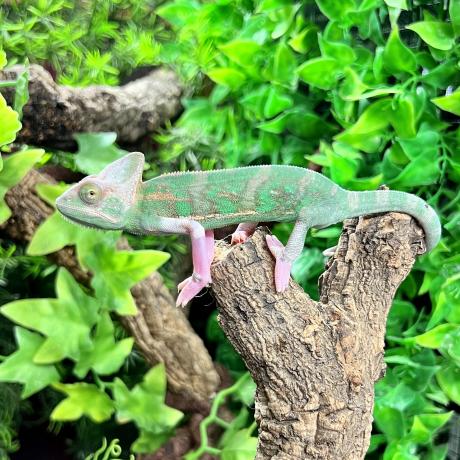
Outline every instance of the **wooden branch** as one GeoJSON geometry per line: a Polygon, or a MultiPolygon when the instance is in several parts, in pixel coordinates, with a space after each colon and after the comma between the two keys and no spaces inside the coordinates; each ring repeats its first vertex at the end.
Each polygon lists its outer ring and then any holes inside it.
{"type": "MultiPolygon", "coordinates": [[[[180,98],[182,91],[177,78],[173,72],[163,69],[154,70],[146,76],[119,87],[101,86],[90,86],[82,88],[67,87],[56,84],[50,74],[43,67],[31,64],[29,90],[30,98],[23,110],[23,127],[18,136],[18,141],[37,145],[53,143],[65,146],[74,141],[73,134],[80,132],[102,132],[113,131],[117,133],[119,142],[132,143],[149,133],[156,131],[164,122],[177,115],[180,109],[180,98]]],[[[15,80],[25,67],[17,65],[0,71],[0,80],[15,80]]],[[[14,88],[3,88],[2,93],[11,105],[14,98],[14,88]]]]}
{"type": "Polygon", "coordinates": [[[397,213],[346,221],[336,254],[328,263],[326,272],[321,276],[321,302],[312,301],[292,279],[288,290],[281,294],[275,292],[273,279],[274,261],[265,244],[266,230],[258,230],[246,244],[232,247],[222,243],[218,246],[216,259],[212,267],[213,288],[219,307],[219,321],[225,333],[244,360],[257,385],[255,408],[259,431],[257,460],[274,459],[284,460],[301,459],[354,460],[363,459],[369,444],[372,419],[374,382],[384,375],[384,339],[386,320],[396,289],[408,274],[417,255],[424,251],[422,231],[410,216],[397,213]]]}
{"type": "MultiPolygon", "coordinates": [[[[208,408],[210,399],[218,387],[219,377],[203,342],[193,330],[181,310],[176,308],[174,300],[164,285],[161,277],[158,273],[154,273],[131,289],[138,308],[138,314],[134,316],[127,316],[120,318],[135,340],[136,344],[148,362],[153,365],[164,361],[168,378],[169,389],[175,394],[170,397],[176,407],[183,410],[206,412],[208,408]]],[[[35,191],[36,187],[39,183],[54,183],[52,179],[33,170],[16,186],[7,192],[6,201],[14,214],[2,227],[2,231],[11,238],[26,243],[30,241],[38,226],[54,211],[39,198],[35,191]]],[[[50,256],[57,264],[66,268],[83,284],[89,284],[90,274],[82,270],[76,260],[73,248],[66,247],[50,256]]],[[[124,249],[129,249],[129,244],[125,241],[121,243],[124,249]]]]}

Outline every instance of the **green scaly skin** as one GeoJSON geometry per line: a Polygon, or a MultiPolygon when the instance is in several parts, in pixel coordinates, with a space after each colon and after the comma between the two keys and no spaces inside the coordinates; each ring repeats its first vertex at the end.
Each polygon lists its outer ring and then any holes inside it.
{"type": "Polygon", "coordinates": [[[428,251],[437,244],[441,235],[441,225],[435,211],[423,200],[412,194],[394,191],[351,192],[343,189],[324,176],[314,171],[292,166],[255,166],[204,172],[190,172],[166,174],[142,183],[144,156],[140,153],[131,153],[106,167],[99,175],[86,177],[57,199],[57,208],[67,217],[78,224],[105,229],[121,229],[136,234],[153,234],[170,233],[189,234],[192,239],[192,253],[194,264],[194,274],[178,286],[182,290],[177,302],[183,306],[204,286],[211,282],[209,266],[212,260],[213,242],[213,229],[242,222],[232,238],[233,242],[243,242],[254,230],[257,222],[278,221],[295,221],[295,227],[285,248],[275,237],[267,237],[268,246],[276,259],[275,284],[278,292],[284,291],[288,285],[291,265],[302,249],[308,228],[321,228],[352,217],[380,212],[399,211],[409,214],[418,220],[424,230],[428,251]]]}

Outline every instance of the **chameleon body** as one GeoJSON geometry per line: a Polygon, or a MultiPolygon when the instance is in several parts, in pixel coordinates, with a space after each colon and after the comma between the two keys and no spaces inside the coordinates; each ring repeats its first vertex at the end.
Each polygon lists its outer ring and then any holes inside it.
{"type": "Polygon", "coordinates": [[[440,222],[435,212],[425,201],[409,193],[388,190],[357,192],[347,191],[319,173],[304,168],[289,166],[254,166],[214,171],[174,173],[162,175],[142,183],[143,154],[134,152],[109,165],[98,175],[88,176],[60,196],[56,202],[59,211],[74,222],[91,227],[113,230],[120,229],[136,234],[164,234],[168,233],[189,234],[192,240],[193,275],[179,284],[178,305],[184,305],[211,281],[210,270],[214,247],[213,229],[232,224],[241,223],[232,237],[232,244],[244,242],[255,229],[258,222],[278,221],[292,221],[296,224],[285,248],[274,236],[267,236],[267,244],[275,259],[275,286],[279,293],[287,288],[292,264],[302,250],[307,232],[311,227],[322,228],[351,217],[389,211],[400,211],[412,215],[423,226],[428,251],[438,243],[441,233],[440,222]]]}

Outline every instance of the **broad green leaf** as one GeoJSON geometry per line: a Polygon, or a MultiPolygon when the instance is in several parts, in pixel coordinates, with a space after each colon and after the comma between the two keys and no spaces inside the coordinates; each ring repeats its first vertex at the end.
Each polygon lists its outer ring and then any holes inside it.
{"type": "Polygon", "coordinates": [[[391,7],[400,9],[405,10],[407,10],[408,9],[407,4],[407,0],[384,0],[387,5],[391,7]]]}
{"type": "Polygon", "coordinates": [[[418,443],[425,444],[430,443],[434,436],[435,432],[447,423],[450,419],[453,413],[454,412],[446,412],[448,413],[436,414],[424,414],[416,415],[414,418],[413,424],[409,435],[411,439],[418,443]]]}
{"type": "Polygon", "coordinates": [[[298,67],[297,72],[302,80],[310,85],[326,90],[332,88],[336,83],[338,75],[341,70],[341,64],[336,60],[331,58],[321,57],[309,60],[298,67]]]}
{"type": "Polygon", "coordinates": [[[26,250],[27,254],[33,256],[49,254],[57,251],[66,246],[73,245],[82,237],[82,233],[89,234],[95,232],[95,230],[86,229],[67,220],[58,212],[55,212],[39,226],[33,236],[26,250]],[[52,239],[49,235],[53,235],[52,239]]]}
{"type": "Polygon", "coordinates": [[[405,418],[400,410],[376,403],[374,409],[374,420],[376,425],[386,436],[389,441],[396,439],[400,439],[404,436],[406,428],[405,418]]]}
{"type": "Polygon", "coordinates": [[[431,330],[424,333],[415,337],[414,339],[417,344],[429,348],[435,349],[441,347],[446,336],[460,328],[460,326],[452,324],[444,324],[437,326],[431,330]]]}
{"type": "Polygon", "coordinates": [[[0,47],[0,70],[5,67],[6,63],[7,65],[6,53],[0,47]]]}
{"type": "Polygon", "coordinates": [[[127,154],[125,150],[120,149],[114,144],[116,140],[117,134],[113,132],[107,132],[105,133],[83,133],[75,134],[74,136],[78,144],[78,150],[75,156],[76,165],[79,170],[87,174],[98,174],[104,167],[127,154]]]}
{"type": "Polygon", "coordinates": [[[349,65],[355,62],[356,58],[356,54],[352,47],[344,43],[331,41],[324,38],[320,36],[319,41],[320,48],[323,56],[334,59],[342,64],[342,66],[349,65]]]}
{"type": "Polygon", "coordinates": [[[257,438],[250,436],[249,430],[240,430],[228,439],[220,454],[222,460],[251,460],[255,458],[257,447],[257,438]]]}
{"type": "Polygon", "coordinates": [[[355,2],[352,0],[345,0],[341,1],[333,0],[315,0],[318,6],[322,13],[330,19],[340,22],[347,20],[347,13],[355,8],[355,2]]]}
{"type": "Polygon", "coordinates": [[[227,67],[221,67],[223,68],[218,68],[208,71],[207,74],[209,78],[219,84],[227,86],[234,90],[239,88],[246,80],[246,76],[241,72],[235,69],[227,67]]]}
{"type": "Polygon", "coordinates": [[[282,133],[285,129],[290,116],[290,113],[283,113],[274,119],[267,122],[261,123],[256,126],[263,131],[270,132],[268,133],[278,134],[282,133]]]}
{"type": "MultiPolygon", "coordinates": [[[[40,149],[32,149],[16,153],[3,160],[3,168],[0,172],[0,223],[4,222],[12,215],[4,200],[7,191],[12,187],[21,181],[21,180],[37,161],[39,161],[43,155],[44,151],[40,149]]],[[[1,104],[1,95],[0,97],[0,106],[1,104]]]]}
{"type": "Polygon", "coordinates": [[[82,347],[89,348],[91,330],[97,321],[97,304],[93,298],[85,294],[79,285],[66,270],[60,269],[56,281],[57,299],[26,299],[10,302],[0,308],[2,314],[16,323],[42,333],[46,338],[34,357],[34,362],[38,364],[47,364],[59,361],[67,357],[75,360],[79,359],[82,347]]]}
{"type": "Polygon", "coordinates": [[[289,45],[295,52],[305,54],[317,46],[317,34],[318,30],[317,26],[313,25],[309,25],[298,33],[293,36],[288,42],[289,45]]]}
{"type": "Polygon", "coordinates": [[[14,109],[18,114],[21,119],[22,116],[22,110],[24,106],[27,102],[29,98],[28,86],[29,82],[29,70],[27,67],[22,73],[18,75],[15,87],[14,109]]]}
{"type": "Polygon", "coordinates": [[[143,381],[135,386],[130,390],[127,387],[119,378],[115,378],[112,388],[116,411],[116,417],[120,423],[125,423],[133,420],[142,433],[134,445],[137,451],[141,452],[148,446],[156,445],[166,439],[173,429],[183,417],[183,413],[164,404],[166,389],[166,374],[163,364],[158,364],[145,375],[143,381]]]}
{"type": "Polygon", "coordinates": [[[457,404],[460,404],[460,368],[446,361],[444,364],[443,368],[436,373],[436,376],[438,383],[442,390],[449,398],[451,400],[457,404]]]}
{"type": "Polygon", "coordinates": [[[1,125],[0,136],[0,147],[6,144],[8,144],[14,141],[16,137],[16,133],[20,130],[22,126],[19,120],[19,114],[9,107],[6,102],[2,95],[0,93],[0,121],[1,125]]]}
{"type": "Polygon", "coordinates": [[[264,117],[269,118],[277,115],[287,109],[291,108],[294,104],[292,98],[285,92],[280,90],[275,87],[271,87],[268,92],[264,108],[264,117]]]}
{"type": "Polygon", "coordinates": [[[82,348],[81,356],[74,369],[74,373],[81,379],[85,377],[88,372],[91,368],[101,375],[108,375],[117,371],[122,365],[124,361],[131,351],[134,341],[132,338],[127,338],[117,342],[115,341],[113,324],[108,313],[103,311],[98,321],[92,343],[87,349],[82,348]]]}
{"type": "Polygon", "coordinates": [[[457,37],[460,35],[460,2],[457,0],[451,0],[449,3],[449,13],[452,25],[454,32],[457,37]]]}
{"type": "Polygon", "coordinates": [[[446,22],[430,21],[420,21],[406,26],[406,28],[416,32],[426,43],[434,48],[442,50],[448,50],[452,48],[455,42],[455,40],[452,25],[446,22]]]}
{"type": "Polygon", "coordinates": [[[454,114],[460,116],[460,90],[458,90],[453,93],[446,96],[443,96],[432,99],[431,101],[441,109],[454,114]]]}
{"type": "Polygon", "coordinates": [[[388,71],[394,74],[398,74],[402,72],[413,74],[415,73],[417,66],[415,57],[412,51],[402,43],[397,29],[393,29],[391,32],[383,52],[383,65],[388,71]]]}
{"type": "Polygon", "coordinates": [[[97,424],[109,419],[114,411],[114,403],[106,393],[93,384],[82,383],[68,384],[58,383],[53,385],[57,390],[67,395],[67,398],[62,401],[55,407],[50,416],[51,420],[60,421],[70,421],[77,420],[83,416],[87,416],[97,424]]]}
{"type": "Polygon", "coordinates": [[[251,40],[236,39],[223,45],[220,45],[219,48],[232,62],[235,62],[243,67],[255,65],[254,59],[261,50],[261,45],[255,41],[251,40]]]}
{"type": "Polygon", "coordinates": [[[415,108],[413,103],[408,97],[399,97],[394,103],[392,110],[390,121],[398,136],[402,138],[411,138],[416,136],[415,115],[415,108]]]}
{"type": "Polygon", "coordinates": [[[158,433],[154,433],[146,430],[141,429],[139,436],[136,440],[131,446],[132,452],[139,453],[150,453],[154,452],[160,448],[166,441],[174,435],[174,433],[172,430],[167,432],[158,433]]]}
{"type": "Polygon", "coordinates": [[[36,364],[33,359],[39,348],[43,345],[44,339],[40,335],[19,327],[15,327],[15,333],[18,350],[7,357],[4,361],[0,363],[0,381],[7,382],[19,382],[23,384],[22,398],[26,398],[44,388],[52,383],[58,382],[60,378],[59,374],[54,365],[36,364]]]}
{"type": "Polygon", "coordinates": [[[427,74],[422,77],[422,81],[427,83],[437,88],[446,88],[451,85],[453,80],[458,73],[458,69],[456,61],[452,58],[441,63],[436,67],[430,70],[427,74]]]}
{"type": "Polygon", "coordinates": [[[273,68],[271,72],[273,80],[280,83],[287,85],[293,85],[296,81],[296,77],[295,70],[297,66],[297,61],[294,55],[288,46],[284,42],[280,42],[277,47],[275,51],[273,68]]]}
{"type": "Polygon", "coordinates": [[[155,14],[161,17],[173,25],[177,29],[179,29],[185,25],[194,15],[199,8],[199,3],[193,0],[177,0],[172,2],[169,2],[155,9],[155,14]]]}
{"type": "MultiPolygon", "coordinates": [[[[106,307],[122,315],[135,314],[137,310],[130,292],[131,287],[157,269],[170,258],[169,254],[163,252],[152,250],[124,251],[118,251],[103,244],[91,245],[90,241],[81,257],[84,264],[94,275],[91,282],[97,297],[106,307]]],[[[79,246],[79,251],[84,249],[79,246]]]]}

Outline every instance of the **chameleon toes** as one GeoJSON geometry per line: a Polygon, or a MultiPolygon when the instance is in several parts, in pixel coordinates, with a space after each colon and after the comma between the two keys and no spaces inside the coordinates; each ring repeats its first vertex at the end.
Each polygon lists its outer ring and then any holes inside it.
{"type": "Polygon", "coordinates": [[[236,231],[232,234],[231,241],[231,245],[243,244],[244,243],[248,240],[249,236],[246,231],[236,231]]]}

